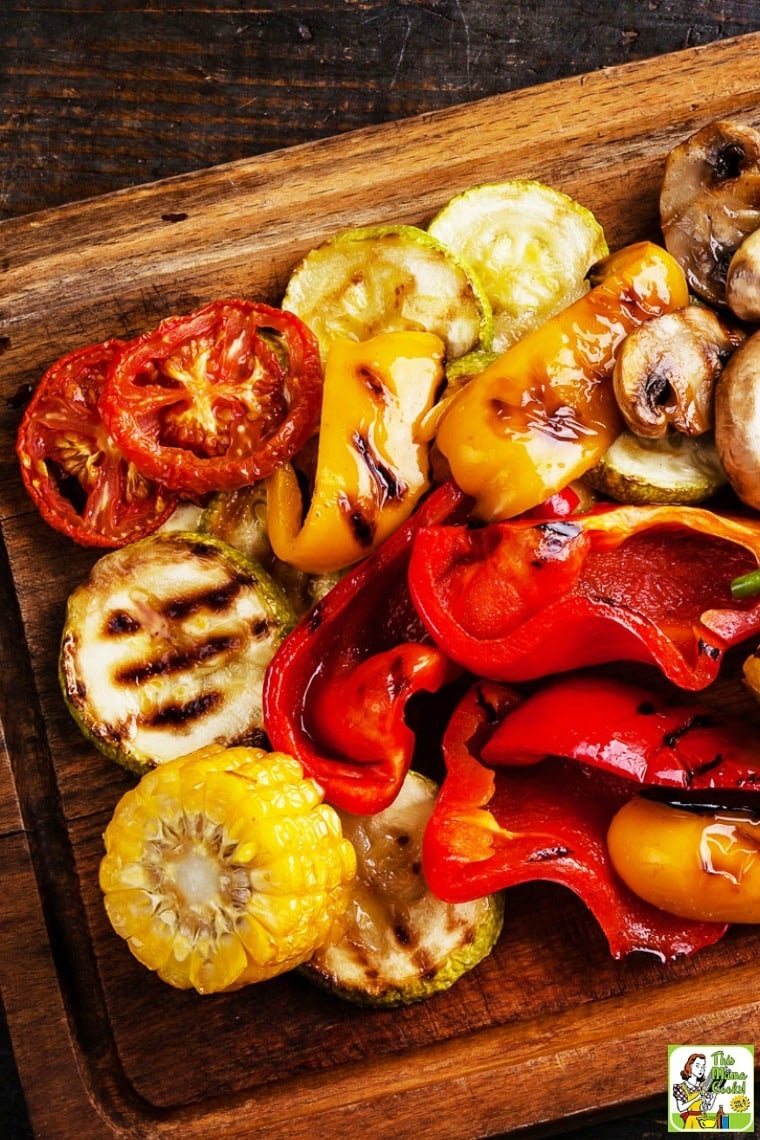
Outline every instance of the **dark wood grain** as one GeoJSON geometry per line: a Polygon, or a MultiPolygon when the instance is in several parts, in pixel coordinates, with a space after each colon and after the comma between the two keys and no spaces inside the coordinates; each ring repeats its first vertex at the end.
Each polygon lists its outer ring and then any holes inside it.
{"type": "MultiPolygon", "coordinates": [[[[209,229],[220,231],[220,174],[129,194],[132,187],[355,130],[721,39],[760,28],[756,3],[509,3],[477,2],[124,4],[3,5],[0,23],[0,211],[15,254],[10,266],[0,240],[0,317],[5,321],[5,400],[59,348],[117,319],[132,331],[164,309],[205,296],[221,263],[200,279],[190,274],[187,254],[209,229]],[[132,297],[105,277],[117,269],[126,241],[133,242],[145,282],[146,258],[155,257],[156,283],[132,297]],[[128,233],[112,229],[121,211],[68,206],[117,189],[127,193],[128,233]],[[44,289],[73,271],[75,284],[46,321],[39,314],[55,297],[44,289]],[[34,253],[25,267],[18,259],[22,248],[34,253]]],[[[524,893],[516,903],[514,943],[502,946],[481,980],[471,978],[444,999],[444,1010],[369,1018],[293,992],[293,978],[246,998],[231,1023],[213,1012],[198,1043],[195,1004],[148,984],[105,927],[91,883],[106,806],[126,781],[116,770],[103,770],[95,804],[89,802],[92,758],[61,711],[50,666],[63,597],[89,558],[48,537],[23,502],[7,451],[0,458],[4,492],[3,531],[21,591],[22,629],[12,596],[3,599],[4,688],[0,719],[12,731],[13,780],[26,808],[23,831],[14,799],[0,806],[0,851],[11,888],[32,861],[42,899],[11,892],[5,907],[0,963],[20,968],[18,946],[28,952],[39,987],[26,997],[18,985],[3,986],[7,1013],[23,1047],[23,1070],[40,1136],[65,1135],[60,1106],[73,1103],[78,1077],[72,1052],[49,1072],[44,1039],[65,1039],[72,1015],[88,1081],[76,1099],[79,1136],[99,1135],[91,1104],[119,1105],[125,1122],[139,1117],[140,1097],[175,1116],[176,1135],[192,1122],[193,1105],[176,1108],[171,1051],[152,1048],[170,1017],[180,1039],[194,1038],[194,1097],[246,1097],[251,1067],[260,1062],[262,1083],[272,1083],[284,1055],[261,1048],[259,1037],[273,1021],[293,1030],[299,1066],[292,1088],[325,1101],[325,1127],[351,1128],[337,1106],[351,1091],[349,1061],[357,1057],[380,1094],[388,1091],[381,1061],[411,1047],[420,1064],[440,1065],[443,1077],[456,1063],[455,1039],[467,1029],[485,1035],[526,1011],[521,976],[532,976],[531,947],[547,941],[555,970],[540,976],[539,1022],[524,1059],[528,1072],[545,1065],[552,1039],[558,1075],[574,1064],[573,1028],[561,1015],[575,1003],[603,1002],[622,1037],[632,1016],[640,1048],[632,1064],[649,1066],[653,1109],[611,1126],[590,1124],[581,1114],[564,1123],[590,1139],[661,1136],[665,1128],[660,1054],[645,1032],[646,1010],[635,1001],[659,972],[651,962],[612,969],[592,925],[572,900],[552,899],[548,926],[524,893]],[[28,638],[33,681],[11,649],[24,634],[28,638]],[[346,1073],[344,1091],[327,1090],[320,1079],[333,1066],[346,1073]],[[292,1016],[294,1002],[308,1005],[312,1039],[292,1016]],[[63,915],[71,926],[60,938],[44,926],[63,915]],[[115,1086],[114,1041],[117,1037],[125,1068],[115,1086]],[[15,697],[19,690],[30,695],[21,715],[15,697]],[[96,958],[77,939],[94,938],[96,958]],[[367,1041],[379,1050],[377,1065],[368,1057],[367,1041]]],[[[663,148],[669,97],[665,81],[618,142],[628,174],[596,172],[594,205],[619,237],[645,223],[658,175],[643,137],[663,148]],[[633,210],[621,209],[620,195],[628,194],[633,210]]],[[[755,939],[721,945],[699,962],[667,968],[663,978],[677,986],[669,1014],[702,971],[726,976],[716,999],[726,1001],[726,1033],[744,1028],[731,1019],[731,999],[749,985],[755,939]]],[[[508,162],[561,178],[565,189],[584,194],[584,162],[532,154],[527,128],[522,150],[479,160],[483,171],[508,162]]],[[[235,282],[245,247],[235,244],[234,225],[255,250],[256,218],[237,223],[231,213],[223,246],[235,282]]],[[[390,172],[376,211],[401,212],[419,195],[390,172]]],[[[324,223],[326,206],[339,218],[341,204],[327,195],[301,230],[304,244],[324,223]]],[[[487,1085],[487,1069],[459,1088],[458,1112],[487,1085]]],[[[473,1135],[494,1131],[482,1099],[470,1105],[473,1135]]],[[[409,1113],[425,1112],[430,1089],[409,1079],[409,1113]]],[[[613,1116],[622,1090],[598,1090],[595,1112],[613,1116]]],[[[286,190],[288,170],[275,155],[267,167],[286,190]]],[[[446,190],[427,185],[423,212],[446,190]]],[[[12,1106],[11,1126],[22,1136],[23,1114],[12,1106]]],[[[483,1065],[498,1058],[481,1035],[483,1065]]],[[[588,119],[585,128],[591,156],[597,127],[588,119]]],[[[273,292],[285,266],[266,273],[273,292]]],[[[525,1074],[518,1065],[508,1075],[518,1084],[525,1074]]],[[[723,89],[724,108],[740,94],[723,89]]],[[[548,1116],[543,1130],[564,1127],[548,1116]]]]}
{"type": "Polygon", "coordinates": [[[0,216],[9,217],[177,174],[551,80],[744,33],[758,26],[757,5],[750,0],[732,0],[717,6],[709,0],[608,0],[592,5],[582,0],[496,3],[491,0],[362,0],[262,3],[98,3],[77,0],[63,4],[4,4],[0,29],[0,110],[2,114],[0,216]]]}

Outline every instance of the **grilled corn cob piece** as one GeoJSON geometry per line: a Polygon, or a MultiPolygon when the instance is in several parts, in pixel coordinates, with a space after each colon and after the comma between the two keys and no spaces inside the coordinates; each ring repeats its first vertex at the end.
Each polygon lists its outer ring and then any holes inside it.
{"type": "Polygon", "coordinates": [[[109,919],[136,958],[170,985],[206,993],[232,989],[274,977],[303,963],[334,930],[346,908],[356,865],[355,849],[343,836],[338,814],[322,800],[322,791],[290,756],[249,747],[209,748],[172,760],[149,772],[119,802],[104,835],[106,853],[101,862],[99,879],[109,919]]]}

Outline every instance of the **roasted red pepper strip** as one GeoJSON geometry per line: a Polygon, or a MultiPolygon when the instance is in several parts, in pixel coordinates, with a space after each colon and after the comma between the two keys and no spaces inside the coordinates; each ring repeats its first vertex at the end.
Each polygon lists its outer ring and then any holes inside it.
{"type": "Polygon", "coordinates": [[[532,766],[493,770],[482,765],[480,755],[489,737],[504,716],[507,724],[520,698],[493,682],[477,681],[453,714],[443,740],[447,773],[423,840],[423,872],[433,892],[455,903],[528,881],[543,880],[563,885],[579,896],[596,918],[607,939],[612,957],[619,958],[634,950],[650,951],[665,959],[694,952],[717,941],[727,929],[724,924],[695,922],[676,918],[637,898],[619,879],[610,865],[606,844],[606,832],[613,815],[631,796],[631,781],[572,761],[550,758],[532,766]]]}
{"type": "Polygon", "coordinates": [[[694,701],[675,701],[630,682],[590,675],[563,677],[528,697],[510,716],[505,718],[483,748],[481,757],[489,764],[523,765],[535,763],[549,755],[574,759],[637,783],[698,791],[704,789],[737,789],[760,792],[760,735],[751,724],[725,721],[718,712],[694,701]]]}
{"type": "Polygon", "coordinates": [[[324,789],[327,801],[342,809],[359,814],[376,812],[391,804],[412,761],[416,735],[403,719],[408,698],[421,690],[435,691],[459,673],[442,650],[431,644],[410,600],[405,578],[413,537],[419,527],[442,522],[468,501],[452,482],[434,491],[405,525],[340,581],[282,643],[267,671],[263,696],[265,725],[272,747],[295,756],[324,789]]]}
{"type": "Polygon", "coordinates": [[[730,580],[760,563],[760,525],[695,507],[663,506],[615,506],[560,520],[514,520],[475,529],[458,526],[424,528],[416,537],[408,576],[414,603],[434,640],[450,657],[475,674],[504,682],[521,681],[575,668],[622,659],[656,664],[669,679],[684,689],[699,690],[715,680],[726,648],[760,632],[760,595],[736,601],[730,592],[730,580]]]}

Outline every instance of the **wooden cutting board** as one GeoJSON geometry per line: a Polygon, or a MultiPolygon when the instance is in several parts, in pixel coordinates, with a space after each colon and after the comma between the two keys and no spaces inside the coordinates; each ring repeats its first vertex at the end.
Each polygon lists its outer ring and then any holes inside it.
{"type": "MultiPolygon", "coordinates": [[[[733,117],[760,127],[760,34],[506,95],[6,222],[0,228],[0,520],[4,542],[0,592],[0,727],[0,852],[4,874],[0,953],[2,992],[33,1123],[42,1137],[314,1136],[478,1137],[526,1128],[549,1131],[665,1095],[668,1043],[757,1041],[760,1036],[756,983],[757,933],[736,927],[721,943],[688,960],[665,964],[643,954],[615,963],[596,925],[572,894],[547,885],[510,892],[505,933],[492,957],[443,996],[399,1012],[366,1012],[344,1005],[291,976],[232,995],[205,997],[170,990],[136,963],[105,920],[97,884],[102,832],[117,799],[132,781],[85,744],[64,710],[56,682],[56,655],[66,597],[97,557],[48,530],[26,500],[17,473],[13,444],[24,398],[47,364],[73,347],[110,336],[129,336],[211,299],[242,294],[277,303],[289,271],[302,253],[341,227],[392,221],[423,223],[454,193],[477,182],[516,176],[537,177],[573,195],[597,214],[613,247],[657,232],[657,195],[665,154],[675,143],[712,118],[733,117]]],[[[737,679],[722,682],[738,709],[747,707],[737,679]]]]}

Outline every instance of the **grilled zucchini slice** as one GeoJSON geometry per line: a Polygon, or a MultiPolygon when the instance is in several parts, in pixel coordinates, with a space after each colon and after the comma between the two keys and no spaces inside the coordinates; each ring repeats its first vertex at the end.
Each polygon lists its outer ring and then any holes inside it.
{"type": "Polygon", "coordinates": [[[105,754],[138,774],[209,744],[261,743],[263,736],[262,689],[265,670],[280,642],[295,622],[293,612],[282,591],[259,566],[225,543],[210,536],[186,532],[171,532],[152,535],[103,556],[69,598],[59,656],[59,679],[68,708],[84,734],[105,754]]]}
{"type": "Polygon", "coordinates": [[[689,436],[675,432],[661,438],[651,439],[640,437],[625,429],[602,457],[598,464],[584,475],[583,481],[595,490],[619,502],[633,504],[668,503],[689,505],[701,502],[717,492],[728,481],[719,459],[712,434],[689,436]]]}
{"type": "Polygon", "coordinates": [[[437,334],[445,342],[447,358],[455,359],[479,345],[490,347],[492,324],[491,307],[480,282],[468,264],[426,231],[410,225],[359,227],[341,232],[309,252],[295,268],[286,287],[282,307],[295,313],[309,326],[318,339],[323,361],[332,342],[339,337],[362,342],[384,331],[427,331],[437,334]]]}
{"type": "Polygon", "coordinates": [[[465,903],[445,903],[429,890],[423,875],[421,853],[424,830],[434,806],[438,787],[433,780],[410,770],[394,803],[374,816],[355,816],[339,810],[344,836],[352,842],[357,855],[357,872],[341,935],[322,944],[301,970],[304,976],[322,988],[361,1006],[390,1007],[412,1004],[446,990],[490,953],[501,934],[504,914],[503,895],[499,893],[465,903]]]}
{"type": "Polygon", "coordinates": [[[584,294],[588,287],[586,276],[591,266],[609,253],[602,228],[591,212],[566,194],[537,181],[516,179],[472,187],[455,196],[431,221],[427,231],[469,264],[481,282],[492,307],[494,327],[493,349],[503,353],[512,343],[584,294]]]}

